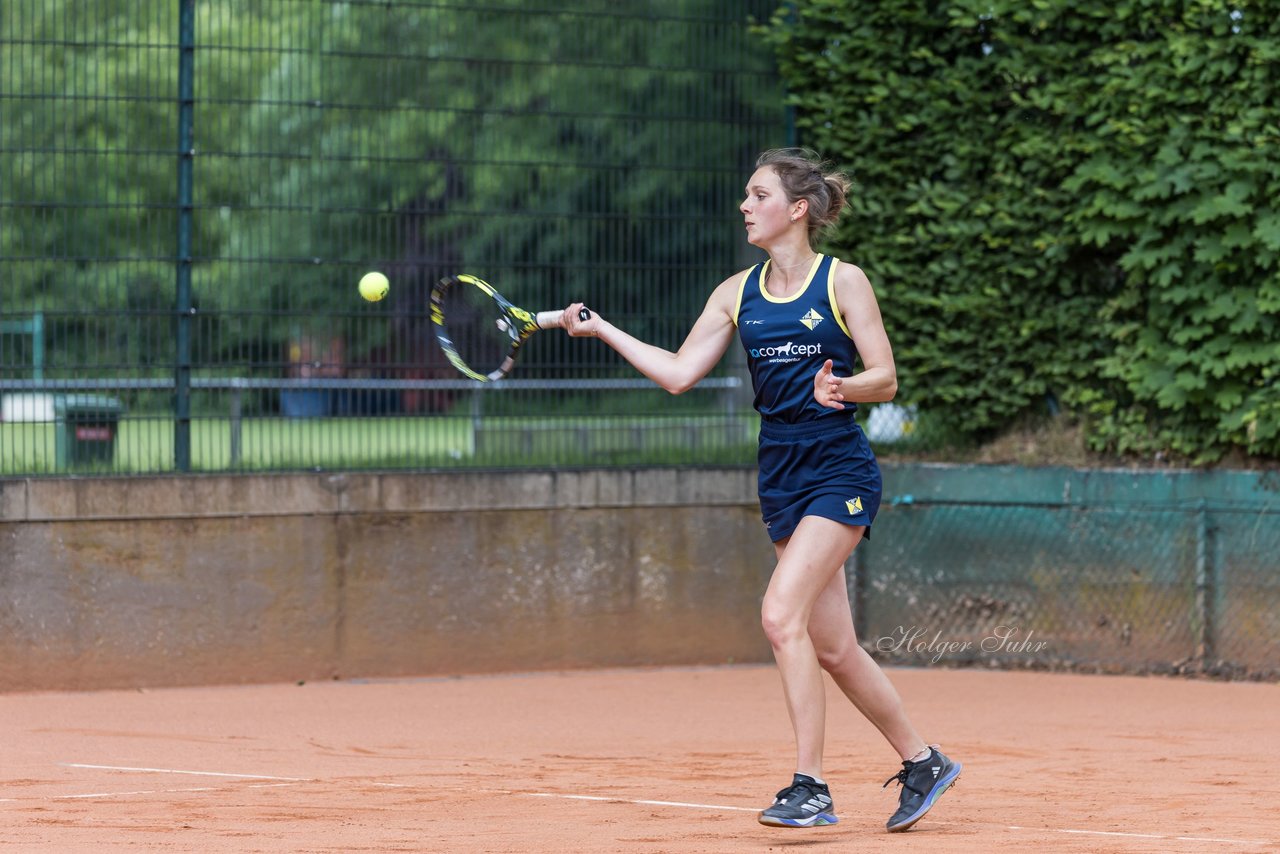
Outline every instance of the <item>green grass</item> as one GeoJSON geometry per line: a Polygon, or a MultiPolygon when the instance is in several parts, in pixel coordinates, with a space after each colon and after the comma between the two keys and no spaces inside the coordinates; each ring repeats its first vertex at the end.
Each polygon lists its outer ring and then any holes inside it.
{"type": "MultiPolygon", "coordinates": [[[[755,419],[750,416],[730,422],[720,416],[683,415],[668,417],[598,417],[580,416],[553,418],[486,417],[476,430],[470,418],[450,416],[287,419],[283,418],[246,418],[240,422],[237,441],[231,420],[224,418],[196,418],[191,425],[191,467],[193,471],[275,471],[329,469],[389,469],[553,466],[557,465],[748,464],[754,460],[755,419]]],[[[129,416],[120,422],[111,464],[58,465],[55,424],[50,423],[0,423],[0,476],[108,472],[136,474],[174,472],[174,423],[169,417],[129,416]]]]}

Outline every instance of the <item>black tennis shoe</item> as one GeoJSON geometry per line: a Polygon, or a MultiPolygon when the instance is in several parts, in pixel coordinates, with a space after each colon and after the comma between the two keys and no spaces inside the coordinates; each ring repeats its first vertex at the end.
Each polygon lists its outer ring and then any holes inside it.
{"type": "Polygon", "coordinates": [[[838,820],[834,812],[833,802],[827,785],[818,783],[813,777],[796,773],[791,785],[777,793],[774,803],[759,814],[758,820],[762,825],[803,828],[836,824],[838,820]]]}
{"type": "Polygon", "coordinates": [[[952,761],[935,748],[930,747],[930,756],[920,762],[904,761],[902,770],[885,782],[884,788],[896,780],[900,784],[899,807],[887,823],[888,832],[900,832],[908,829],[923,817],[949,787],[955,783],[962,769],[962,764],[952,761]]]}

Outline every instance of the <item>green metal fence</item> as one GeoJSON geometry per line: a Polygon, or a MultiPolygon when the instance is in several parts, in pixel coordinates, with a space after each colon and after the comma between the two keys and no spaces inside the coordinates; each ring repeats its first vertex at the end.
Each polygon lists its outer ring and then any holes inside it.
{"type": "Polygon", "coordinates": [[[1280,678],[1280,476],[1253,472],[1153,472],[890,465],[886,478],[890,498],[876,519],[874,540],[857,550],[852,584],[860,638],[879,659],[899,664],[960,665],[1211,674],[1231,677],[1280,678]]]}
{"type": "Polygon", "coordinates": [[[441,359],[430,329],[427,294],[438,277],[462,271],[483,275],[524,306],[552,308],[580,298],[648,341],[677,347],[714,284],[756,258],[742,237],[736,205],[755,153],[787,139],[781,92],[768,55],[749,35],[749,18],[766,19],[776,3],[739,0],[670,0],[625,4],[594,0],[569,3],[276,0],[6,0],[0,14],[0,474],[194,471],[750,460],[754,420],[734,357],[690,395],[669,399],[596,343],[543,335],[529,343],[515,378],[483,390],[461,379],[441,359]],[[371,305],[356,296],[360,274],[376,268],[392,280],[390,297],[371,305]]]}

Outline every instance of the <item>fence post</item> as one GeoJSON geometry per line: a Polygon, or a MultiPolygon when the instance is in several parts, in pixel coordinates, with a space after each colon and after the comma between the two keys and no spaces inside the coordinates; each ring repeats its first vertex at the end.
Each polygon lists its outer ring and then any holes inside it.
{"type": "Polygon", "coordinates": [[[44,378],[45,347],[44,336],[44,318],[42,310],[33,313],[31,322],[32,342],[33,379],[41,382],[44,378]]]}
{"type": "Polygon", "coordinates": [[[239,467],[242,455],[242,390],[246,384],[243,379],[232,380],[230,393],[231,397],[230,410],[230,465],[233,469],[239,467]]]}
{"type": "Polygon", "coordinates": [[[191,332],[192,220],[192,183],[194,148],[193,135],[193,96],[195,0],[181,0],[179,46],[178,221],[176,272],[176,331],[174,420],[174,465],[178,472],[189,472],[191,465],[190,421],[191,332]]]}
{"type": "Polygon", "coordinates": [[[484,435],[483,424],[483,404],[481,396],[485,387],[483,383],[477,383],[470,396],[469,405],[469,411],[472,439],[472,455],[480,455],[483,444],[488,451],[488,441],[484,435]]]}
{"type": "Polygon", "coordinates": [[[1198,632],[1195,655],[1198,667],[1202,670],[1208,666],[1215,654],[1214,599],[1215,577],[1214,563],[1210,541],[1211,532],[1205,500],[1201,499],[1197,504],[1196,515],[1195,596],[1195,610],[1198,621],[1198,632]]]}

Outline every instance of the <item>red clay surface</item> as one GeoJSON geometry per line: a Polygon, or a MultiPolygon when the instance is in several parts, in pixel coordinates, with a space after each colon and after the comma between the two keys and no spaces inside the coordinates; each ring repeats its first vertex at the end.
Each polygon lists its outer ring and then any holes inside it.
{"type": "Polygon", "coordinates": [[[889,836],[882,827],[896,802],[895,788],[880,788],[899,762],[877,733],[832,689],[826,774],[842,821],[835,827],[796,831],[760,827],[754,817],[794,770],[791,739],[776,674],[762,667],[579,672],[393,681],[0,696],[0,850],[78,852],[129,850],[224,852],[741,852],[745,851],[976,852],[1029,848],[1042,852],[1243,852],[1280,850],[1280,734],[1277,685],[968,670],[890,670],[920,730],[966,766],[959,783],[913,831],[889,836]]]}

